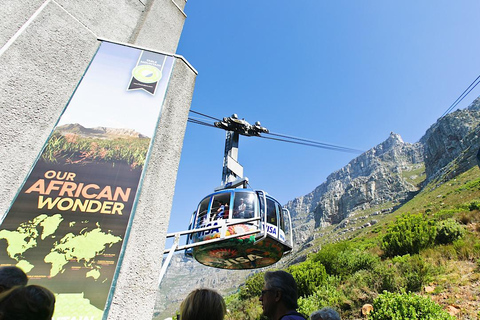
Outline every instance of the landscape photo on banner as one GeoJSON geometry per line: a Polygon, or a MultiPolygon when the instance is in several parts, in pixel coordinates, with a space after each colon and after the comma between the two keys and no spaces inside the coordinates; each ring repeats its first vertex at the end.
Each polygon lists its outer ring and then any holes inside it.
{"type": "Polygon", "coordinates": [[[42,285],[53,291],[56,296],[54,320],[81,319],[97,320],[102,318],[127,230],[150,147],[160,116],[175,58],[167,55],[109,42],[103,41],[29,175],[18,193],[0,226],[0,266],[16,265],[27,273],[30,284],[42,285]]]}

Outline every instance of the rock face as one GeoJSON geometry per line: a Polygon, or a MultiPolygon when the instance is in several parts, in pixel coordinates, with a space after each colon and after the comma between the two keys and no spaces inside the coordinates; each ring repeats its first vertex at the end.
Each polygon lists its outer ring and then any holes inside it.
{"type": "Polygon", "coordinates": [[[480,109],[480,96],[466,109],[462,110],[458,110],[438,120],[435,124],[430,127],[420,141],[425,147],[425,168],[427,177],[426,181],[429,182],[435,179],[449,179],[467,170],[477,164],[476,155],[480,145],[479,137],[480,109]]]}
{"type": "Polygon", "coordinates": [[[423,165],[423,147],[420,143],[413,144],[405,143],[398,134],[391,133],[388,139],[353,160],[346,166],[328,176],[326,181],[309,194],[288,202],[287,207],[295,217],[306,217],[308,223],[311,219],[313,214],[314,225],[316,228],[332,224],[337,224],[347,217],[351,211],[367,209],[380,204],[390,202],[400,202],[412,196],[419,188],[409,180],[409,173],[423,165]]]}

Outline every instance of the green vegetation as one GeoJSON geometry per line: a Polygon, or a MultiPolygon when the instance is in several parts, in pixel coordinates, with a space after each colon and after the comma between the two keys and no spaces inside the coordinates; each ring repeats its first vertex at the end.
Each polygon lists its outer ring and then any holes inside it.
{"type": "Polygon", "coordinates": [[[114,139],[113,140],[105,139],[84,138],[74,134],[70,134],[62,135],[55,131],[42,154],[42,158],[48,162],[53,162],[64,161],[67,163],[86,163],[98,161],[109,162],[113,164],[116,162],[125,162],[133,168],[143,167],[149,146],[150,142],[150,138],[136,138],[114,139]]]}
{"type": "Polygon", "coordinates": [[[455,317],[451,316],[438,305],[428,298],[411,293],[408,294],[402,293],[403,294],[384,292],[375,299],[373,303],[373,312],[369,315],[368,319],[375,320],[394,320],[415,319],[420,320],[425,319],[431,319],[442,320],[455,319],[455,317]]]}
{"type": "Polygon", "coordinates": [[[411,214],[413,215],[404,214],[393,224],[389,226],[387,232],[382,241],[382,248],[387,256],[392,257],[399,255],[412,254],[418,254],[420,250],[430,247],[434,244],[436,235],[436,228],[433,221],[427,219],[426,215],[418,214],[411,214]]]}
{"type": "Polygon", "coordinates": [[[465,235],[465,230],[463,226],[462,226],[452,218],[439,222],[436,227],[437,232],[435,240],[436,244],[448,244],[460,239],[465,235]]]}
{"type": "MultiPolygon", "coordinates": [[[[333,239],[331,235],[319,240],[311,247],[305,261],[284,268],[296,278],[299,289],[299,311],[307,314],[326,306],[335,307],[341,314],[343,319],[360,319],[360,308],[366,303],[373,304],[374,310],[367,319],[456,319],[443,311],[450,304],[480,305],[477,287],[464,297],[465,289],[480,280],[480,171],[474,168],[452,180],[437,186],[429,186],[414,198],[393,213],[375,216],[379,221],[376,225],[357,233],[353,233],[349,240],[327,243],[324,239],[333,239]],[[427,286],[433,288],[426,293],[427,286]]],[[[262,319],[258,297],[263,285],[263,272],[259,272],[248,279],[238,292],[227,298],[229,313],[227,319],[242,319],[249,320],[262,319]]],[[[479,310],[462,309],[459,318],[476,318],[479,310]]],[[[326,235],[333,229],[322,229],[326,235]]]]}

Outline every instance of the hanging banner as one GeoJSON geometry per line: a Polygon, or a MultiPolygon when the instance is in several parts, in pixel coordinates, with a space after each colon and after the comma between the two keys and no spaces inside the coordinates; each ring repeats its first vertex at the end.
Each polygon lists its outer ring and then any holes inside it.
{"type": "Polygon", "coordinates": [[[29,277],[29,283],[45,286],[56,294],[54,320],[102,320],[105,306],[136,199],[136,195],[160,115],[174,61],[174,57],[108,42],[102,42],[88,69],[72,97],[40,156],[0,226],[0,266],[15,265],[23,269],[29,277]]]}

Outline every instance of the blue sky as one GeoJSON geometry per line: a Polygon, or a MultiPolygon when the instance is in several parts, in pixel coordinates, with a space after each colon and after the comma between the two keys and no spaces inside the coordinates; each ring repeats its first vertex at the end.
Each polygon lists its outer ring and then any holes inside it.
{"type": "MultiPolygon", "coordinates": [[[[191,109],[218,118],[229,116],[234,112],[251,123],[259,121],[272,132],[365,150],[369,149],[385,140],[392,131],[401,135],[405,142],[415,143],[480,73],[480,24],[478,20],[480,2],[476,0],[374,1],[324,1],[320,0],[292,1],[281,0],[257,1],[194,0],[188,2],[185,9],[187,16],[177,53],[184,56],[198,71],[191,109]]],[[[308,193],[323,182],[329,174],[344,166],[357,155],[255,138],[240,137],[239,160],[253,188],[265,190],[283,203],[308,193]]],[[[202,197],[212,192],[221,181],[225,131],[189,123],[187,127],[168,232],[186,230],[191,214],[202,197]]],[[[465,109],[480,93],[480,85],[458,105],[465,109]]]]}

